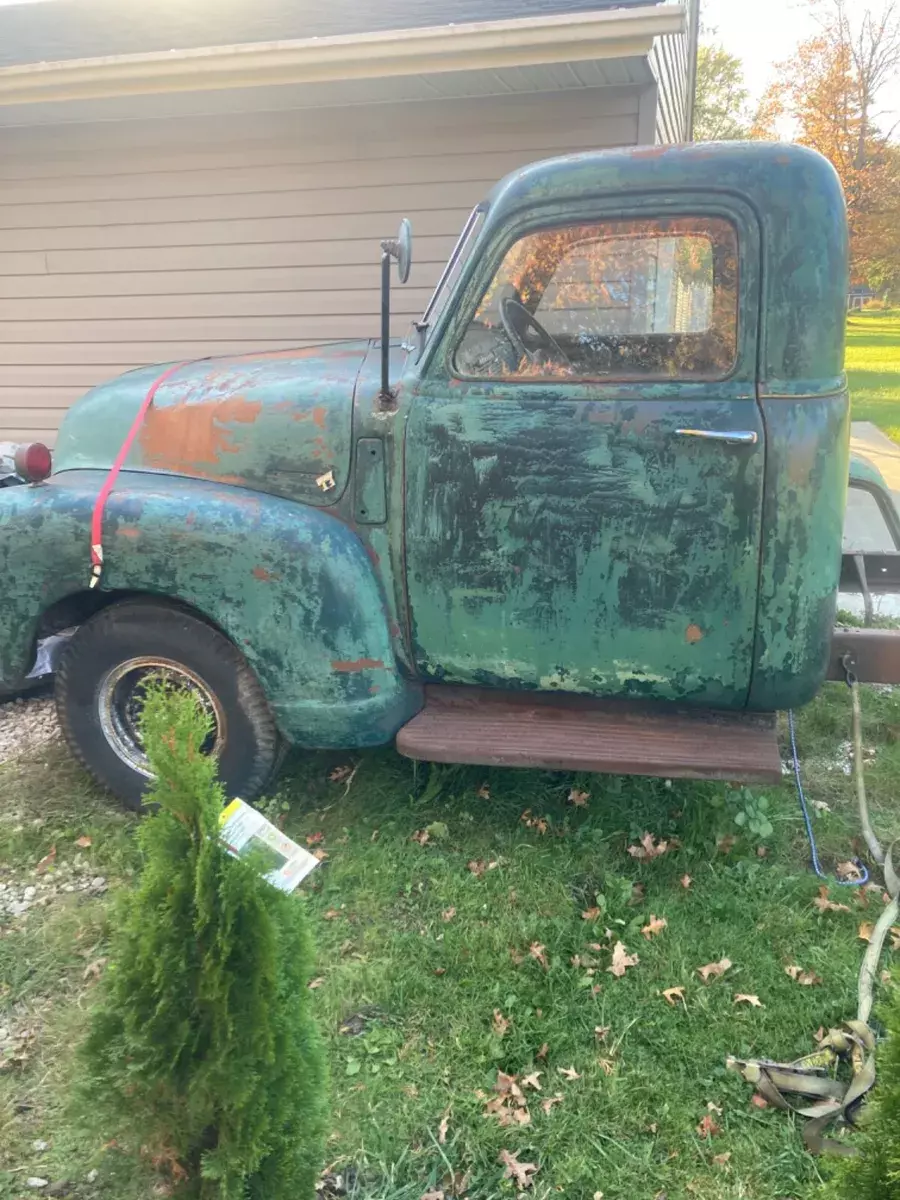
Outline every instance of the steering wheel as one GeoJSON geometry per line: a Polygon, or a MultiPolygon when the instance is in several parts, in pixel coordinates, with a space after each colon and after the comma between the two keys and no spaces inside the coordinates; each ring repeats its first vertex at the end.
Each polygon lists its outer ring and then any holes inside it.
{"type": "Polygon", "coordinates": [[[499,313],[504,330],[520,357],[525,357],[532,363],[540,363],[542,353],[554,356],[566,366],[571,368],[571,362],[554,337],[544,328],[533,314],[515,297],[506,297],[500,302],[499,313]],[[524,338],[529,328],[538,337],[537,345],[530,349],[524,338]]]}

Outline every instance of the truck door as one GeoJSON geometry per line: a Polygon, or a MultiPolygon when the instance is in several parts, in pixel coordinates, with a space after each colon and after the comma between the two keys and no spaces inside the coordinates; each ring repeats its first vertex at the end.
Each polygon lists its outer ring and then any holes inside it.
{"type": "Polygon", "coordinates": [[[760,238],[754,215],[737,200],[681,197],[634,202],[605,212],[595,203],[555,221],[532,214],[487,252],[487,261],[461,298],[457,319],[429,364],[410,403],[405,442],[408,599],[416,664],[423,677],[438,681],[684,701],[725,708],[743,707],[749,690],[757,605],[765,433],[756,398],[760,238]]]}

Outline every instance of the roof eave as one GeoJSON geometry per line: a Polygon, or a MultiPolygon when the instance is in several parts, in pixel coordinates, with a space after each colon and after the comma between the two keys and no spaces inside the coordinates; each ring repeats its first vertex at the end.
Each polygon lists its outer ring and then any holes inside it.
{"type": "Polygon", "coordinates": [[[160,93],[370,79],[467,70],[556,63],[648,54],[656,37],[685,32],[686,14],[682,4],[653,5],[622,9],[329,37],[31,64],[0,69],[0,106],[56,101],[91,100],[160,93]]]}

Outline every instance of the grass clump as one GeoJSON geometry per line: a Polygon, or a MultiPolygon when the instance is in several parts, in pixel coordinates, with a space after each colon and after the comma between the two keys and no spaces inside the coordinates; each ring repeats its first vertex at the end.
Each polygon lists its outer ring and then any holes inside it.
{"type": "Polygon", "coordinates": [[[312,1195],[323,1146],[325,1070],[323,1050],[310,1012],[308,988],[312,953],[300,900],[280,893],[261,878],[253,862],[231,858],[217,837],[224,796],[215,776],[215,761],[199,752],[208,732],[207,719],[191,695],[159,689],[149,693],[143,716],[145,742],[156,781],[148,800],[159,810],[144,821],[138,836],[144,861],[140,881],[121,906],[101,1002],[92,1015],[82,1055],[86,1076],[81,1099],[104,1134],[169,1173],[177,1194],[209,1200],[301,1200],[312,1195]]]}

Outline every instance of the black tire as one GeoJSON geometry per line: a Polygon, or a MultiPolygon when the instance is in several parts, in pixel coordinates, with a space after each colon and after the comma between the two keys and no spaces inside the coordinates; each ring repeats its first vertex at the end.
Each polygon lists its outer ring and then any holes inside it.
{"type": "Polygon", "coordinates": [[[222,633],[180,606],[162,601],[128,600],[110,606],[86,622],[75,633],[63,657],[56,678],[56,698],[59,721],[70,748],[82,765],[102,784],[133,810],[139,810],[152,779],[134,763],[141,750],[131,739],[135,683],[150,667],[134,660],[158,660],[176,675],[182,671],[214,707],[221,736],[218,772],[228,796],[250,800],[265,786],[283,759],[282,741],[258,679],[241,654],[222,633]]]}

